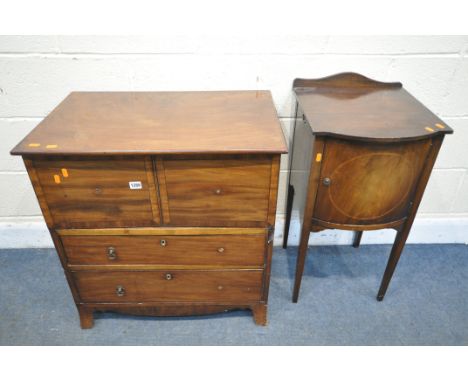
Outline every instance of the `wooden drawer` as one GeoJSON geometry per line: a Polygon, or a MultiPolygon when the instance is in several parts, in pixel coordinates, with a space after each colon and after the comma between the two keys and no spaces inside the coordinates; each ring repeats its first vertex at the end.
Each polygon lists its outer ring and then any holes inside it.
{"type": "Polygon", "coordinates": [[[244,159],[231,159],[227,158],[213,159],[158,159],[158,177],[160,185],[164,223],[174,226],[264,226],[267,219],[270,190],[270,183],[272,162],[271,158],[263,157],[248,157],[244,159]]]}
{"type": "Polygon", "coordinates": [[[79,294],[83,302],[140,302],[163,301],[179,301],[230,302],[242,302],[259,301],[261,297],[263,276],[263,271],[259,270],[229,271],[208,271],[168,270],[166,271],[120,271],[108,272],[92,271],[74,272],[73,277],[76,283],[79,294]]]}
{"type": "Polygon", "coordinates": [[[262,267],[264,263],[266,235],[216,235],[194,236],[73,236],[62,236],[61,239],[65,250],[69,265],[120,265],[143,264],[178,265],[243,266],[262,267]]]}
{"type": "MultiPolygon", "coordinates": [[[[33,162],[54,226],[65,228],[118,227],[145,225],[153,225],[159,221],[159,210],[151,203],[150,187],[154,189],[153,173],[145,171],[148,165],[144,158],[124,159],[110,159],[95,158],[78,160],[62,159],[41,159],[33,162]],[[140,182],[131,189],[129,182],[140,182]]],[[[151,160],[149,165],[151,170],[151,160]]]]}

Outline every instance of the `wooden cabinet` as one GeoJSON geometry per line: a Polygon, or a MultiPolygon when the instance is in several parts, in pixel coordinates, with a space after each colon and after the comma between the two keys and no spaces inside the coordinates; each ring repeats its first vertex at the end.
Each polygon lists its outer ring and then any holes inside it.
{"type": "Polygon", "coordinates": [[[383,299],[409,233],[429,177],[445,134],[454,132],[448,126],[406,91],[400,83],[384,83],[375,81],[355,73],[344,73],[321,79],[296,79],[293,86],[297,101],[293,149],[288,191],[287,212],[283,247],[287,246],[289,227],[293,208],[299,210],[301,234],[293,297],[293,301],[297,302],[310,233],[328,229],[342,229],[356,231],[354,246],[358,247],[363,231],[387,228],[395,229],[397,234],[377,297],[378,301],[383,299]]]}
{"type": "Polygon", "coordinates": [[[82,328],[92,327],[94,310],[159,316],[205,314],[235,309],[251,309],[257,324],[265,325],[277,194],[280,154],[287,150],[269,91],[235,91],[234,92],[72,93],[13,150],[12,154],[22,156],[58,253],[79,312],[82,328]]]}

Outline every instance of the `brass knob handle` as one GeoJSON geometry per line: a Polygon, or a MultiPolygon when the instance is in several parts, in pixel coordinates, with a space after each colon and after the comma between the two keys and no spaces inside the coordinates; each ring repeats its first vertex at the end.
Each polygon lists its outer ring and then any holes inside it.
{"type": "Polygon", "coordinates": [[[98,187],[96,187],[95,190],[95,194],[98,195],[102,193],[102,189],[98,187]]]}
{"type": "Polygon", "coordinates": [[[173,278],[172,274],[168,273],[166,274],[165,275],[165,279],[168,280],[172,280],[173,278]]]}
{"type": "Polygon", "coordinates": [[[215,192],[216,195],[220,195],[222,192],[222,190],[220,189],[216,189],[215,192]]]}
{"type": "Polygon", "coordinates": [[[108,247],[107,256],[109,260],[116,260],[117,256],[117,255],[116,251],[114,247],[108,247]]]}
{"type": "Polygon", "coordinates": [[[165,239],[161,239],[160,241],[160,245],[163,247],[165,247],[167,245],[167,241],[165,239]]]}
{"type": "Polygon", "coordinates": [[[216,250],[220,253],[222,253],[226,250],[222,247],[221,247],[216,250]]]}
{"type": "Polygon", "coordinates": [[[323,185],[326,186],[330,186],[331,183],[331,179],[329,178],[324,178],[323,181],[323,185]]]}
{"type": "Polygon", "coordinates": [[[125,294],[125,288],[121,285],[117,285],[116,288],[116,295],[120,297],[124,296],[125,294]]]}

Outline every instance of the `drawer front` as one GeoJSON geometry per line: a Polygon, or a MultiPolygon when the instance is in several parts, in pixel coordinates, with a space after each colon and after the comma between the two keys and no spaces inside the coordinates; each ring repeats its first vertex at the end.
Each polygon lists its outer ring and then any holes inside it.
{"type": "Polygon", "coordinates": [[[264,265],[265,243],[265,235],[221,235],[187,236],[114,236],[62,236],[61,239],[70,265],[111,265],[150,264],[173,265],[200,265],[223,266],[254,266],[259,267],[264,265]]]}
{"type": "Polygon", "coordinates": [[[167,214],[164,219],[166,224],[184,226],[264,226],[267,219],[270,188],[270,180],[272,163],[271,158],[256,158],[252,159],[177,160],[164,159],[158,169],[158,177],[165,176],[160,183],[165,183],[165,192],[161,196],[163,204],[163,209],[167,207],[167,214]]]}
{"type": "Polygon", "coordinates": [[[55,226],[63,228],[123,227],[138,225],[154,225],[155,218],[160,218],[153,214],[150,192],[144,159],[100,159],[94,160],[35,160],[34,164],[47,204],[55,226]],[[129,182],[139,182],[130,186],[129,182]]]}
{"type": "Polygon", "coordinates": [[[328,222],[346,224],[377,224],[397,221],[405,217],[414,194],[415,187],[421,173],[430,145],[430,140],[402,143],[377,144],[349,142],[339,140],[329,139],[325,144],[323,161],[314,214],[316,218],[328,222]]]}
{"type": "Polygon", "coordinates": [[[128,272],[124,271],[106,272],[92,271],[74,272],[73,276],[77,286],[79,294],[83,302],[137,302],[170,301],[238,302],[259,301],[261,297],[263,274],[262,270],[228,271],[202,271],[169,270],[165,271],[150,271],[128,272]]]}

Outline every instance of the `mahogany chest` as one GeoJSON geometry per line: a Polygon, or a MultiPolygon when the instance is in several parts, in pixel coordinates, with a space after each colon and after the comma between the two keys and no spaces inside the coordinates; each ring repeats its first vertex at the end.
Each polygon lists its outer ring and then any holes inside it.
{"type": "Polygon", "coordinates": [[[295,79],[293,87],[296,98],[296,120],[289,181],[287,212],[283,247],[287,246],[289,227],[293,208],[299,212],[301,233],[293,300],[297,302],[310,233],[328,229],[340,229],[356,231],[354,246],[358,247],[363,231],[390,228],[397,230],[396,237],[377,297],[378,301],[383,299],[409,233],[444,136],[454,131],[404,89],[401,83],[386,83],[375,81],[355,73],[344,73],[321,79],[295,79]]]}
{"type": "Polygon", "coordinates": [[[22,156],[78,309],[82,328],[92,328],[94,310],[158,316],[206,314],[235,309],[251,309],[256,323],[265,326],[277,195],[280,155],[287,150],[270,93],[266,91],[228,91],[220,92],[73,92],[25,138],[12,150],[12,154],[22,156]]]}

